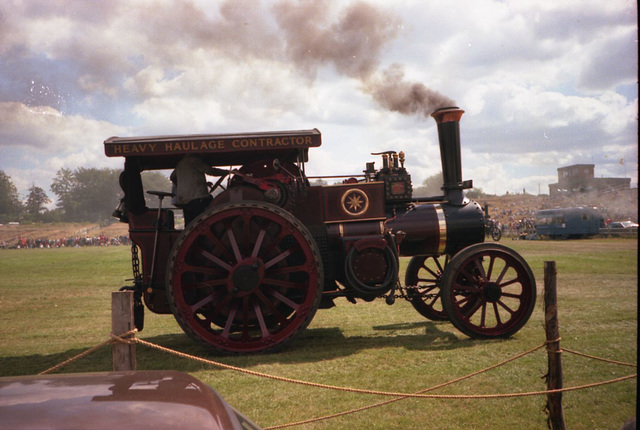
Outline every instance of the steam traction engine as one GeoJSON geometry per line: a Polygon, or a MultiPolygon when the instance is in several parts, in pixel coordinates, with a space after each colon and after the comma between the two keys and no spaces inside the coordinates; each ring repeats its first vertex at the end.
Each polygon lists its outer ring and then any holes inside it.
{"type": "Polygon", "coordinates": [[[517,252],[495,243],[484,243],[484,214],[478,204],[465,198],[463,190],[472,187],[471,181],[462,181],[459,130],[459,120],[464,111],[447,107],[432,113],[437,123],[444,180],[443,195],[424,199],[413,198],[411,179],[404,166],[404,153],[382,152],[382,168],[367,162],[365,172],[335,185],[312,185],[304,170],[309,148],[321,146],[321,133],[316,130],[240,134],[110,138],[104,142],[106,156],[125,156],[125,166],[120,181],[125,195],[117,214],[122,222],[128,222],[132,246],[137,327],[142,328],[144,304],[154,313],[172,313],[183,330],[191,337],[218,352],[247,353],[270,351],[283,346],[308,325],[318,309],[331,307],[335,298],[343,297],[352,302],[382,298],[392,305],[396,298],[406,298],[422,316],[436,320],[450,320],[460,331],[474,338],[507,337],[517,332],[528,320],[535,305],[536,287],[531,269],[517,252]],[[226,171],[210,189],[215,196],[209,208],[183,229],[176,228],[173,208],[163,208],[163,199],[173,194],[162,191],[146,191],[158,197],[158,208],[149,208],[145,203],[141,171],[173,168],[187,154],[193,154],[226,171]],[[411,257],[402,287],[399,281],[399,259],[402,255],[411,257]]]}

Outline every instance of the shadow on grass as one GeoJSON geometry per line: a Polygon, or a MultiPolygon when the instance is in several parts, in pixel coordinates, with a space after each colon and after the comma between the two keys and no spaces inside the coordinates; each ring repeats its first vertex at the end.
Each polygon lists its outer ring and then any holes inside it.
{"type": "MultiPolygon", "coordinates": [[[[373,327],[375,334],[368,336],[345,336],[339,327],[323,328],[308,328],[282,350],[274,353],[238,356],[216,355],[201,345],[193,341],[185,333],[176,333],[145,337],[143,332],[139,334],[139,338],[170,349],[213,361],[240,367],[249,367],[262,364],[279,363],[309,363],[349,356],[363,351],[387,348],[402,348],[407,350],[430,351],[438,351],[472,347],[481,342],[504,342],[509,340],[487,340],[479,341],[467,338],[460,338],[450,331],[440,330],[440,326],[451,328],[448,322],[420,322],[393,324],[373,327]]],[[[0,358],[0,376],[37,374],[83,352],[83,349],[71,349],[64,352],[46,355],[32,355],[0,358]]],[[[184,358],[143,345],[137,345],[137,367],[144,370],[171,369],[187,372],[195,372],[209,367],[217,369],[207,364],[184,358]]],[[[108,345],[54,372],[61,373],[110,371],[112,367],[111,354],[111,347],[108,345]]]]}

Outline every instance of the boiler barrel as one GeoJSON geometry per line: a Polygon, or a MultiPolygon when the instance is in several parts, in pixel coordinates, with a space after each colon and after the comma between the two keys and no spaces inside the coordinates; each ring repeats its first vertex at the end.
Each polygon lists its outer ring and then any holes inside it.
{"type": "Polygon", "coordinates": [[[401,231],[406,234],[399,244],[400,256],[431,255],[452,255],[467,246],[484,241],[484,215],[480,206],[472,201],[463,206],[451,205],[445,203],[437,204],[418,204],[403,214],[398,213],[393,221],[387,221],[387,225],[397,236],[401,231]]]}

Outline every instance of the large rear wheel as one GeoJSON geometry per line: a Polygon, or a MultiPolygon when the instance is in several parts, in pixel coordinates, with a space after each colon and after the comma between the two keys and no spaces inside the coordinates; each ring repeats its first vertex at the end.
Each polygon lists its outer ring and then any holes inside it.
{"type": "Polygon", "coordinates": [[[319,305],[322,293],[323,275],[321,260],[317,247],[308,229],[289,213],[274,205],[261,202],[243,202],[210,209],[201,215],[186,228],[173,247],[168,268],[168,299],[177,322],[189,336],[217,351],[229,353],[254,353],[274,350],[283,346],[310,323],[319,305]]]}
{"type": "Polygon", "coordinates": [[[481,243],[467,247],[452,257],[443,274],[441,291],[443,307],[455,327],[468,336],[475,338],[503,338],[511,336],[526,324],[534,308],[536,297],[536,288],[534,276],[526,261],[517,253],[511,249],[495,243],[481,243]]]}

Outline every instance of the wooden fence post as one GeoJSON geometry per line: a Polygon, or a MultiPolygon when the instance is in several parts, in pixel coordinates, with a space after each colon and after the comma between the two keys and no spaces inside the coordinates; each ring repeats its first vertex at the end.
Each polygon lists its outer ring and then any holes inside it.
{"type": "MultiPolygon", "coordinates": [[[[562,389],[562,369],[561,350],[559,344],[559,327],[557,309],[556,272],[555,261],[546,261],[544,264],[544,297],[545,327],[547,343],[548,359],[547,390],[562,389]]],[[[547,409],[549,413],[548,421],[553,430],[562,430],[566,429],[562,406],[562,393],[547,394],[547,409]]]]}
{"type": "MultiPolygon", "coordinates": [[[[119,336],[133,329],[134,328],[133,307],[133,291],[118,291],[112,293],[112,333],[119,336]]],[[[113,371],[123,371],[136,370],[136,343],[128,344],[117,342],[113,344],[112,355],[113,371]]]]}

